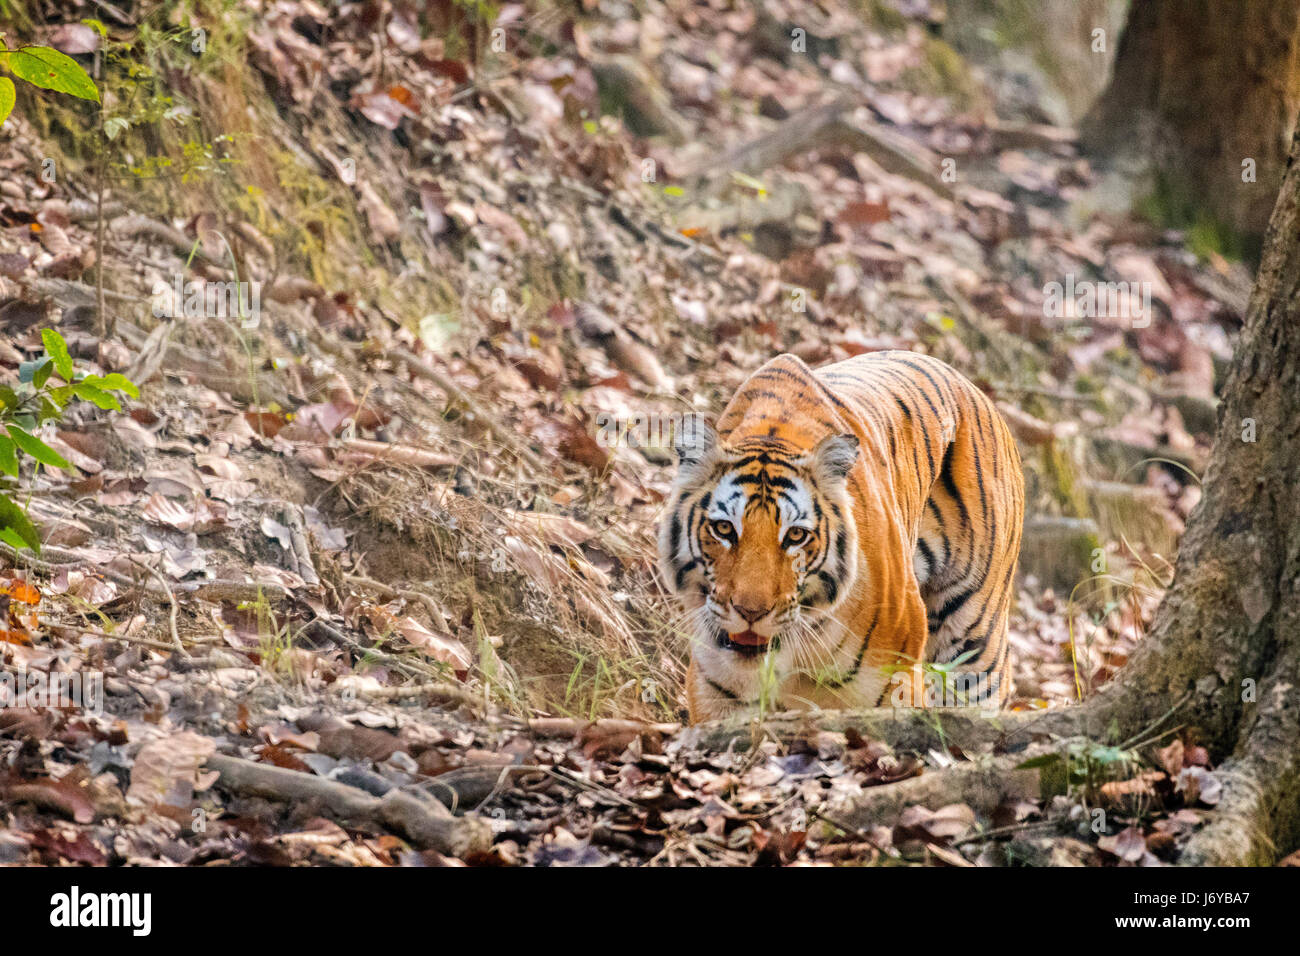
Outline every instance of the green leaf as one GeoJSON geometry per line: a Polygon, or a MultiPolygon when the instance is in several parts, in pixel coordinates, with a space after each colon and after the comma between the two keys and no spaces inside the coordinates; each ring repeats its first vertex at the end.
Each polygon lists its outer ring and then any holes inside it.
{"type": "Polygon", "coordinates": [[[52,328],[41,329],[42,340],[47,354],[52,360],[56,369],[65,382],[71,382],[73,378],[74,366],[66,342],[59,332],[52,328]]]}
{"type": "Polygon", "coordinates": [[[37,367],[33,375],[32,385],[38,391],[44,388],[54,368],[54,362],[46,361],[37,367]]]}
{"type": "Polygon", "coordinates": [[[979,654],[980,652],[978,648],[974,648],[963,653],[950,661],[939,664],[930,665],[934,670],[945,674],[956,671],[959,667],[979,654]]]}
{"type": "Polygon", "coordinates": [[[21,403],[16,393],[10,386],[0,385],[0,402],[6,410],[15,408],[21,403]]]}
{"type": "Polygon", "coordinates": [[[1027,760],[1018,765],[1015,769],[1030,769],[1046,767],[1059,763],[1062,759],[1059,753],[1050,753],[1035,757],[1027,760]]]}
{"type": "Polygon", "coordinates": [[[14,503],[8,496],[0,494],[0,526],[5,530],[0,533],[0,537],[17,548],[28,547],[39,553],[40,547],[40,536],[24,510],[14,503]]]}
{"type": "MultiPolygon", "coordinates": [[[[61,420],[63,412],[63,404],[54,400],[49,393],[40,393],[38,399],[37,423],[43,423],[50,420],[61,420]]],[[[29,432],[35,428],[27,428],[29,432]]]]}
{"type": "Polygon", "coordinates": [[[119,117],[112,117],[104,121],[104,133],[106,138],[111,141],[115,140],[120,134],[130,128],[130,123],[127,119],[119,117]]]}
{"type": "Polygon", "coordinates": [[[72,465],[50,447],[17,425],[12,423],[7,426],[9,435],[21,450],[42,464],[63,469],[72,470],[72,465]]]}
{"type": "Polygon", "coordinates": [[[1115,747],[1097,746],[1089,749],[1088,756],[1093,760],[1104,765],[1128,760],[1130,756],[1128,752],[1115,747]]]}
{"type": "Polygon", "coordinates": [[[55,406],[61,408],[67,404],[74,396],[75,385],[64,385],[49,389],[42,398],[50,400],[55,406]]]}
{"type": "Polygon", "coordinates": [[[85,380],[105,390],[112,391],[122,391],[135,400],[139,398],[139,391],[137,386],[122,373],[111,373],[101,377],[91,377],[85,380]]]}
{"type": "Polygon", "coordinates": [[[69,94],[87,100],[99,102],[99,93],[93,81],[81,66],[70,57],[50,47],[30,46],[8,52],[5,56],[8,69],[17,76],[41,88],[69,94]]]}
{"type": "Polygon", "coordinates": [[[16,90],[13,81],[7,77],[0,77],[0,125],[1,127],[14,108],[16,101],[16,90]]]}
{"type": "Polygon", "coordinates": [[[3,541],[18,550],[28,546],[26,541],[11,527],[4,527],[0,529],[0,541],[3,541]]]}
{"type": "Polygon", "coordinates": [[[11,477],[18,478],[19,468],[15,444],[8,436],[0,435],[0,470],[11,477]]]}
{"type": "Polygon", "coordinates": [[[80,382],[74,386],[74,392],[79,398],[91,402],[101,409],[121,411],[121,407],[118,401],[114,396],[91,384],[80,382]]]}

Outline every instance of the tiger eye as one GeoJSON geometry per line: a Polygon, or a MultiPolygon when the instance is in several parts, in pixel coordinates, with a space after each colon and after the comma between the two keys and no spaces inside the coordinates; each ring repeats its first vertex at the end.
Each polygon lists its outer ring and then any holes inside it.
{"type": "Polygon", "coordinates": [[[731,522],[724,520],[716,520],[711,523],[712,531],[720,537],[725,538],[732,536],[734,532],[734,528],[731,522]]]}
{"type": "Polygon", "coordinates": [[[786,535],[784,545],[786,547],[796,546],[805,542],[809,538],[809,533],[806,529],[796,527],[789,530],[786,535]]]}

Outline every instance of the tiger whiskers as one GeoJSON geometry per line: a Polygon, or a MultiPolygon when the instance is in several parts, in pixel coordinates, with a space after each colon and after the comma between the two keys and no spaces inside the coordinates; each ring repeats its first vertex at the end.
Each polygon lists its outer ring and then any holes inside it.
{"type": "Polygon", "coordinates": [[[685,610],[671,619],[669,626],[675,628],[684,633],[694,636],[701,631],[713,613],[704,603],[696,607],[685,610]]]}
{"type": "Polygon", "coordinates": [[[834,655],[840,644],[831,645],[831,629],[826,625],[837,624],[842,630],[847,630],[847,626],[836,613],[810,607],[805,614],[800,614],[797,618],[801,639],[797,655],[807,667],[806,674],[816,682],[820,682],[820,675],[834,667],[834,655]]]}
{"type": "Polygon", "coordinates": [[[792,675],[806,676],[815,683],[824,683],[826,672],[834,670],[834,649],[830,646],[826,630],[801,615],[793,621],[794,628],[792,645],[793,665],[792,675]]]}

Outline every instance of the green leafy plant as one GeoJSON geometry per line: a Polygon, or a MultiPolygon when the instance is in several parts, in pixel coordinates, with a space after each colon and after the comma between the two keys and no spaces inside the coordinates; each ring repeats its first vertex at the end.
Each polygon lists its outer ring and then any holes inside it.
{"type": "MultiPolygon", "coordinates": [[[[0,476],[0,482],[13,486],[19,480],[21,459],[24,455],[49,467],[71,469],[71,464],[34,434],[44,422],[61,419],[66,408],[72,401],[83,400],[105,410],[121,410],[116,391],[138,399],[138,388],[120,372],[102,376],[84,374],[77,371],[64,339],[56,330],[47,328],[41,332],[45,356],[21,364],[17,386],[0,385],[0,476]]],[[[40,538],[24,508],[16,503],[5,491],[0,491],[0,540],[18,549],[29,547],[39,552],[40,538]]]]}
{"type": "Polygon", "coordinates": [[[760,662],[758,674],[759,682],[758,715],[761,722],[767,715],[779,709],[780,699],[780,675],[777,669],[776,653],[770,646],[760,662]]]}
{"type": "MultiPolygon", "coordinates": [[[[0,38],[0,67],[39,88],[65,93],[82,99],[100,102],[99,92],[92,79],[74,59],[52,48],[43,46],[25,46],[11,51],[0,38]]],[[[16,101],[16,88],[13,80],[6,76],[0,76],[0,126],[4,123],[12,111],[16,101]]]]}
{"type": "Polygon", "coordinates": [[[1044,795],[1067,794],[1080,791],[1089,805],[1097,805],[1101,799],[1101,786],[1109,781],[1130,779],[1143,762],[1136,748],[1123,744],[1115,746],[1089,740],[1069,741],[1063,750],[1040,755],[1022,762],[1016,769],[1039,769],[1041,785],[1044,795]]]}

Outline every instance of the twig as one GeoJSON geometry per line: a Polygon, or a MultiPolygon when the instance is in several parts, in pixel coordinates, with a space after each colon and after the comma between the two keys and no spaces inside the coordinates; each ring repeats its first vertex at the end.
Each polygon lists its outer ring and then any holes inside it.
{"type": "Polygon", "coordinates": [[[952,842],[950,847],[956,847],[970,843],[985,842],[1015,833],[1033,829],[1058,826],[1060,821],[1056,819],[1048,818],[1034,821],[1027,821],[986,830],[968,835],[952,842]]]}
{"type": "MultiPolygon", "coordinates": [[[[177,649],[171,644],[153,639],[123,634],[111,633],[87,629],[83,629],[81,634],[107,641],[115,641],[147,647],[155,650],[173,652],[177,649]]],[[[195,645],[204,645],[216,643],[216,639],[199,639],[190,642],[195,645]]],[[[194,663],[194,658],[186,657],[190,663],[194,663]]]]}
{"type": "Polygon", "coordinates": [[[114,222],[114,232],[130,236],[145,234],[167,243],[177,254],[200,259],[210,268],[217,271],[225,280],[230,277],[229,271],[216,259],[180,231],[169,225],[139,214],[130,214],[117,218],[114,222]]]}
{"type": "Polygon", "coordinates": [[[170,606],[169,622],[171,635],[175,649],[185,659],[189,659],[190,655],[184,647],[180,637],[177,624],[178,608],[174,594],[169,584],[158,570],[133,558],[129,558],[133,564],[146,570],[157,580],[167,596],[170,606]]]}
{"type": "MultiPolygon", "coordinates": [[[[260,600],[284,600],[290,593],[280,585],[269,582],[242,582],[218,579],[182,585],[180,589],[183,596],[212,601],[230,601],[236,603],[260,600]]],[[[49,574],[56,574],[61,571],[82,570],[93,563],[91,559],[74,551],[48,545],[42,547],[42,553],[63,563],[55,563],[18,551],[10,545],[0,542],[0,554],[7,556],[15,567],[28,567],[49,574]]],[[[158,599],[168,598],[173,592],[145,586],[136,579],[99,565],[94,570],[95,575],[129,588],[137,588],[158,599]]],[[[130,556],[123,555],[134,562],[130,556]]]]}
{"type": "Polygon", "coordinates": [[[716,194],[726,182],[732,170],[756,176],[770,168],[781,165],[794,156],[813,149],[829,127],[856,106],[852,96],[839,96],[829,101],[794,113],[771,130],[733,148],[721,157],[708,162],[690,175],[697,180],[696,191],[702,191],[705,196],[716,194]],[[712,188],[707,188],[703,180],[712,180],[712,188]]]}
{"type": "Polygon", "coordinates": [[[421,603],[429,612],[434,622],[441,625],[447,620],[447,613],[433,597],[415,590],[392,586],[362,575],[347,574],[343,577],[346,583],[370,589],[386,600],[400,598],[421,603]]]}
{"type": "Polygon", "coordinates": [[[35,277],[27,283],[34,291],[73,304],[90,305],[96,303],[101,292],[106,299],[130,303],[145,304],[151,301],[146,297],[104,289],[99,289],[74,280],[42,277],[35,277]]]}
{"type": "Polygon", "coordinates": [[[506,426],[500,422],[477,401],[447,375],[403,348],[396,348],[391,355],[406,365],[412,373],[432,382],[456,401],[468,407],[487,427],[496,438],[539,473],[545,474],[550,471],[545,462],[525,444],[506,426]]]}
{"type": "Polygon", "coordinates": [[[391,655],[372,647],[368,647],[318,616],[305,626],[304,632],[315,632],[336,644],[348,646],[361,655],[368,657],[381,664],[395,668],[412,677],[424,677],[437,676],[433,668],[417,666],[414,662],[391,655]]]}
{"type": "Polygon", "coordinates": [[[897,855],[897,849],[882,846],[871,835],[857,827],[845,822],[841,821],[819,809],[814,809],[809,815],[815,819],[819,819],[871,846],[878,851],[888,856],[897,855]]]}
{"type": "MultiPolygon", "coordinates": [[[[1188,700],[1192,695],[1192,691],[1189,690],[1182,695],[1167,711],[1154,722],[1120,745],[1121,750],[1138,747],[1137,742],[1143,740],[1166,720],[1179,710],[1188,700]]],[[[1162,733],[1154,739],[1158,739],[1166,734],[1162,733]]]]}
{"type": "MultiPolygon", "coordinates": [[[[96,326],[100,339],[106,339],[113,333],[113,325],[108,321],[104,289],[104,260],[105,238],[104,190],[108,143],[105,133],[104,116],[104,104],[101,98],[99,103],[98,118],[98,161],[96,165],[96,184],[95,207],[96,231],[96,326]]],[[[96,76],[98,77],[102,60],[101,51],[96,51],[95,64],[96,76]]]]}
{"type": "Polygon", "coordinates": [[[367,689],[356,689],[356,696],[373,700],[386,701],[401,700],[420,697],[443,703],[453,703],[480,711],[483,709],[483,701],[476,695],[469,691],[444,682],[430,682],[417,684],[367,689]]]}
{"type": "Polygon", "coordinates": [[[69,204],[68,217],[71,222],[78,223],[101,219],[109,221],[127,213],[128,211],[126,204],[119,202],[101,203],[97,202],[87,206],[84,200],[74,200],[69,204]]]}
{"type": "Polygon", "coordinates": [[[320,579],[314,567],[306,532],[304,520],[301,509],[294,505],[287,503],[282,512],[285,524],[288,528],[290,535],[291,550],[298,566],[298,573],[308,587],[314,587],[320,584],[320,579]]]}

